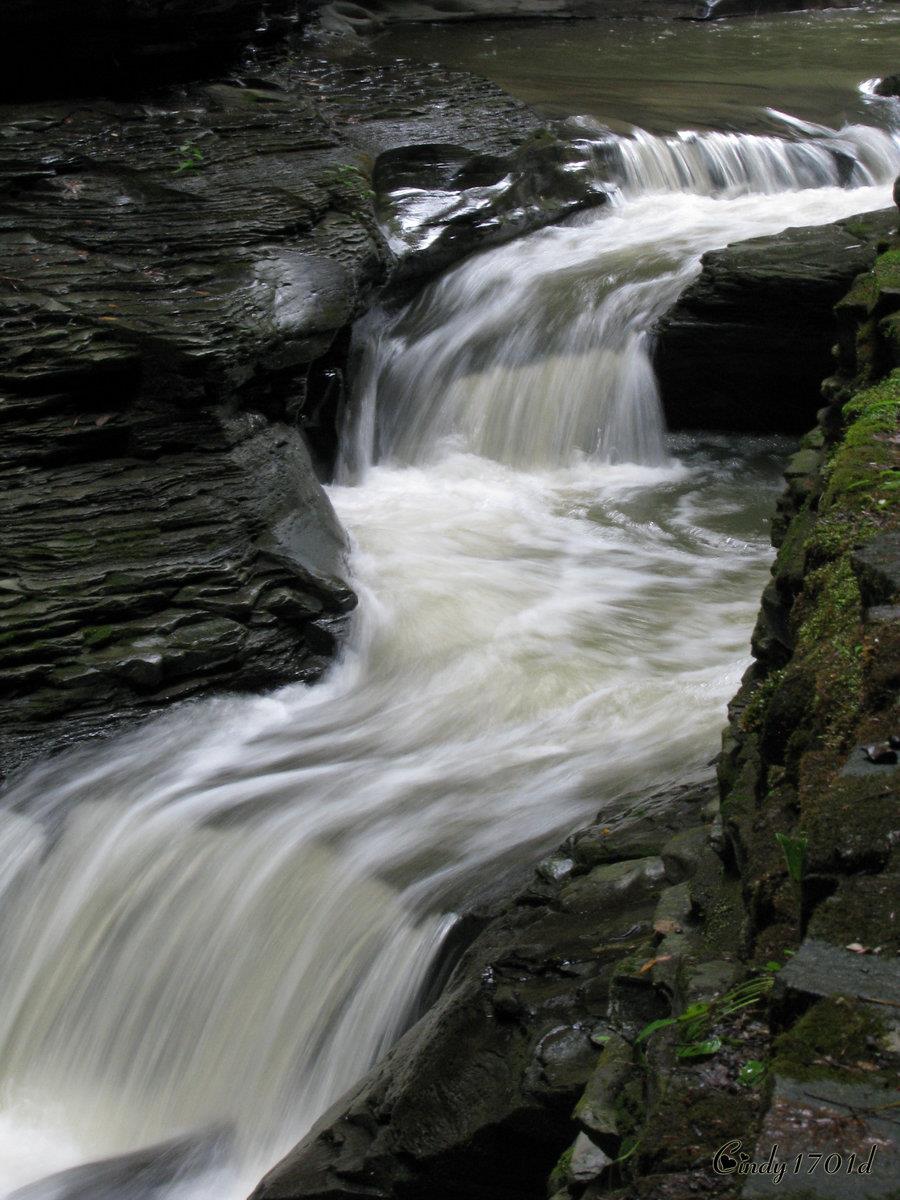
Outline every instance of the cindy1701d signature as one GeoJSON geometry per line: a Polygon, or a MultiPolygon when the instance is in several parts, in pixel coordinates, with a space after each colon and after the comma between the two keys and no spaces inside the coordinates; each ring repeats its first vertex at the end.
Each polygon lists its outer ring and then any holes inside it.
{"type": "Polygon", "coordinates": [[[780,1158],[778,1143],[773,1144],[767,1157],[755,1158],[743,1148],[743,1144],[738,1138],[726,1143],[716,1151],[712,1158],[712,1167],[717,1174],[746,1176],[755,1175],[769,1176],[773,1184],[779,1184],[786,1175],[811,1175],[821,1172],[828,1175],[847,1174],[870,1175],[879,1146],[872,1144],[865,1158],[856,1153],[806,1151],[784,1159],[780,1158]]]}

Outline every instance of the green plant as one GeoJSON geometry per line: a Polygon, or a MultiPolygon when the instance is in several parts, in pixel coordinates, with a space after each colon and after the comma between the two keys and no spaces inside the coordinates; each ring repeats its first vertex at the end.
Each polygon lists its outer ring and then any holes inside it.
{"type": "Polygon", "coordinates": [[[775,973],[782,968],[778,962],[767,962],[759,973],[712,1000],[689,1005],[679,1016],[654,1020],[644,1027],[635,1038],[635,1045],[640,1045],[661,1028],[677,1026],[679,1035],[676,1055],[680,1058],[706,1057],[716,1053],[723,1044],[718,1036],[707,1036],[713,1023],[732,1015],[745,1008],[757,1004],[773,987],[775,973]]]}
{"type": "Polygon", "coordinates": [[[177,152],[180,160],[174,170],[175,174],[200,169],[204,163],[204,155],[199,146],[192,142],[186,142],[178,147],[177,152]]]}
{"type": "Polygon", "coordinates": [[[775,837],[782,850],[790,878],[797,883],[801,883],[805,871],[808,841],[806,833],[801,832],[796,835],[776,833],[775,837]]]}
{"type": "Polygon", "coordinates": [[[767,1070],[767,1066],[762,1060],[752,1059],[744,1063],[738,1072],[737,1081],[740,1085],[746,1088],[751,1088],[761,1081],[767,1070]]]}

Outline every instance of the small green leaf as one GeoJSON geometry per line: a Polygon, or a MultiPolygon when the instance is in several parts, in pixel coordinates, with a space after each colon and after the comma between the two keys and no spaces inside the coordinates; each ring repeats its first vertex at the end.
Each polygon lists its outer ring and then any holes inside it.
{"type": "Polygon", "coordinates": [[[666,1018],[652,1021],[641,1030],[635,1039],[635,1045],[639,1044],[650,1036],[659,1029],[676,1024],[676,1018],[666,1018]]]}
{"type": "Polygon", "coordinates": [[[775,833],[775,838],[781,847],[790,878],[796,882],[801,883],[805,869],[808,838],[805,833],[801,832],[795,836],[779,833],[775,833]]]}
{"type": "Polygon", "coordinates": [[[760,1060],[749,1060],[741,1066],[738,1075],[738,1083],[745,1087],[753,1087],[762,1077],[766,1071],[766,1064],[760,1060]]]}
{"type": "Polygon", "coordinates": [[[770,961],[765,964],[763,969],[769,972],[775,973],[782,969],[782,964],[774,961],[770,961]]]}
{"type": "Polygon", "coordinates": [[[714,1037],[700,1042],[694,1042],[678,1048],[676,1052],[678,1058],[683,1058],[703,1057],[715,1054],[722,1046],[721,1038],[714,1037]]]}
{"type": "Polygon", "coordinates": [[[691,1020],[699,1016],[705,1016],[709,1011],[709,1003],[700,1002],[689,1006],[679,1015],[678,1020],[683,1022],[691,1020]]]}

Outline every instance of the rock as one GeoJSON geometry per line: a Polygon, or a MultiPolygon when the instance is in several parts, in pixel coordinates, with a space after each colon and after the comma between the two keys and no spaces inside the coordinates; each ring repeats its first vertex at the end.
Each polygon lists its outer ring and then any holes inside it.
{"type": "MultiPolygon", "coordinates": [[[[377,223],[369,175],[374,158],[404,142],[433,142],[437,130],[459,140],[468,158],[508,154],[538,122],[530,110],[482,79],[429,66],[390,63],[362,74],[327,51],[296,50],[289,41],[258,55],[253,75],[154,91],[152,100],[126,98],[4,106],[0,172],[0,440],[5,467],[1,520],[10,531],[0,585],[3,744],[0,770],[186,697],[316,678],[329,663],[355,600],[346,580],[344,536],[318,481],[334,464],[349,325],[385,281],[391,257],[377,223]]],[[[215,37],[231,17],[258,11],[248,0],[198,0],[195,23],[180,3],[123,1],[110,17],[110,37],[127,26],[140,50],[160,20],[184,16],[183,35],[215,37]]],[[[0,24],[25,11],[15,0],[0,13],[0,24]]],[[[37,30],[47,5],[28,5],[37,30]]],[[[78,6],[88,29],[98,5],[78,6]]]]}
{"type": "Polygon", "coordinates": [[[714,0],[708,3],[696,0],[360,0],[333,0],[320,8],[320,24],[325,30],[355,37],[376,33],[393,24],[433,22],[447,23],[465,21],[592,18],[656,18],[710,20],[769,11],[782,11],[800,8],[839,7],[851,0],[769,0],[714,0]]]}
{"type": "Polygon", "coordinates": [[[791,1197],[814,1195],[825,1200],[875,1200],[896,1195],[896,1182],[900,1172],[898,1145],[900,1115],[886,1099],[885,1089],[824,1079],[803,1083],[776,1076],[771,1099],[752,1158],[764,1164],[775,1146],[777,1159],[785,1165],[779,1188],[772,1173],[748,1174],[741,1195],[746,1198],[769,1197],[775,1192],[791,1197]],[[794,1164],[800,1155],[801,1168],[795,1179],[794,1164]]]}
{"type": "Polygon", "coordinates": [[[633,1048],[629,1042],[616,1034],[609,1036],[600,1059],[574,1112],[575,1119],[596,1148],[601,1148],[606,1154],[613,1156],[617,1155],[622,1136],[621,1117],[618,1103],[620,1093],[625,1082],[635,1069],[633,1048]]]}
{"type": "Polygon", "coordinates": [[[6,1200],[121,1200],[125,1195],[130,1200],[164,1200],[174,1186],[212,1168],[218,1159],[226,1155],[231,1137],[227,1128],[215,1128],[178,1138],[130,1153],[83,1165],[58,1173],[16,1190],[6,1200]]]}
{"type": "Polygon", "coordinates": [[[7,96],[16,92],[43,98],[83,90],[92,95],[113,89],[121,91],[179,77],[196,78],[215,72],[233,61],[251,38],[257,40],[294,24],[299,14],[312,6],[304,0],[86,0],[75,7],[66,0],[5,0],[0,13],[0,57],[7,96]]]}
{"type": "Polygon", "coordinates": [[[832,309],[858,274],[870,268],[875,258],[878,240],[894,228],[897,214],[893,210],[851,218],[828,226],[790,229],[781,234],[748,240],[704,255],[700,274],[657,325],[655,362],[666,419],[672,428],[711,428],[735,430],[800,432],[813,423],[820,402],[819,387],[832,365],[830,350],[835,337],[832,309]]]}
{"type": "Polygon", "coordinates": [[[512,1200],[543,1200],[546,1177],[573,1138],[572,1111],[590,1078],[595,1080],[592,1103],[582,1109],[582,1127],[590,1132],[562,1160],[570,1180],[593,1180],[607,1164],[618,1134],[609,1111],[616,1080],[626,1074],[632,1050],[606,1020],[617,1004],[638,1029],[643,1022],[644,992],[656,995],[647,976],[637,972],[645,956],[636,928],[647,930],[665,876],[660,858],[652,857],[599,865],[581,878],[547,876],[545,899],[523,906],[508,902],[468,948],[437,1002],[353,1091],[336,1104],[257,1188],[253,1200],[343,1198],[425,1196],[439,1200],[512,1200]],[[623,973],[640,983],[640,1015],[631,995],[614,1002],[610,992],[623,955],[630,955],[623,973]],[[604,1030],[602,1054],[595,1040],[598,1029],[604,1030]]]}
{"type": "Polygon", "coordinates": [[[559,894],[559,903],[564,910],[583,916],[590,914],[602,915],[619,905],[627,903],[639,903],[656,896],[666,876],[663,860],[657,856],[597,866],[590,873],[565,884],[559,894]]]}
{"type": "Polygon", "coordinates": [[[301,427],[306,400],[317,386],[313,362],[325,352],[384,269],[385,256],[366,195],[337,171],[328,153],[341,150],[327,124],[299,92],[287,93],[273,81],[250,90],[239,86],[196,88],[152,109],[136,103],[43,106],[35,126],[33,109],[8,109],[0,177],[0,259],[4,278],[24,281],[0,295],[0,442],[4,451],[2,518],[8,533],[4,566],[1,716],[8,734],[0,767],[8,767],[68,734],[73,717],[88,731],[124,715],[204,692],[316,678],[327,665],[355,599],[345,580],[345,538],[316,476],[301,427]],[[197,166],[181,171],[184,147],[203,144],[197,166]]]}
{"type": "Polygon", "coordinates": [[[773,994],[773,1007],[782,1022],[786,1013],[801,1010],[818,998],[833,996],[844,996],[883,1006],[888,1010],[900,1008],[900,979],[894,961],[873,956],[862,956],[819,939],[807,937],[798,951],[778,973],[773,994]]]}
{"type": "Polygon", "coordinates": [[[875,537],[864,546],[855,550],[852,555],[852,565],[858,580],[863,601],[867,607],[891,604],[900,593],[900,530],[886,530],[875,537]]]}
{"type": "Polygon", "coordinates": [[[864,747],[864,751],[870,763],[880,765],[895,765],[898,760],[897,751],[891,746],[889,742],[875,743],[864,747]]]}
{"type": "Polygon", "coordinates": [[[594,1143],[588,1135],[582,1132],[577,1137],[574,1144],[567,1174],[568,1183],[577,1187],[591,1181],[601,1174],[612,1161],[608,1155],[594,1143]]]}
{"type": "Polygon", "coordinates": [[[590,157],[582,146],[559,139],[547,131],[539,131],[508,155],[475,154],[455,145],[417,145],[386,152],[377,159],[372,180],[378,197],[377,211],[397,260],[391,276],[395,283],[431,276],[476,249],[497,245],[583,210],[607,202],[607,189],[597,181],[590,157]]]}
{"type": "Polygon", "coordinates": [[[900,96],[900,73],[887,75],[883,77],[875,84],[874,91],[876,95],[883,97],[896,97],[900,96]]]}

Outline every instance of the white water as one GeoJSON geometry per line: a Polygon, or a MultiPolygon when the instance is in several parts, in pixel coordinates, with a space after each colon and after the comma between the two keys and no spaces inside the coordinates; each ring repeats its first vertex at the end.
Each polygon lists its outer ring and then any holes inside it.
{"type": "Polygon", "coordinates": [[[236,1200],[396,1035],[420,987],[452,906],[503,851],[530,852],[603,807],[608,813],[704,766],[745,663],[749,632],[769,558],[765,520],[783,447],[711,440],[665,447],[645,333],[694,271],[700,251],[737,239],[884,206],[900,154],[881,133],[878,162],[860,152],[853,190],[797,169],[780,192],[749,138],[743,178],[722,185],[697,167],[696,140],[633,139],[652,148],[642,195],[635,155],[619,206],[478,257],[454,270],[399,316],[376,315],[360,334],[359,415],[346,441],[345,481],[331,496],[354,540],[353,573],[361,604],[344,658],[319,687],[194,705],[133,735],[43,766],[12,789],[0,826],[0,1195],[60,1168],[226,1119],[235,1129],[235,1148],[216,1170],[165,1194],[236,1200]],[[671,181],[659,160],[680,157],[689,183],[671,181]]]}

